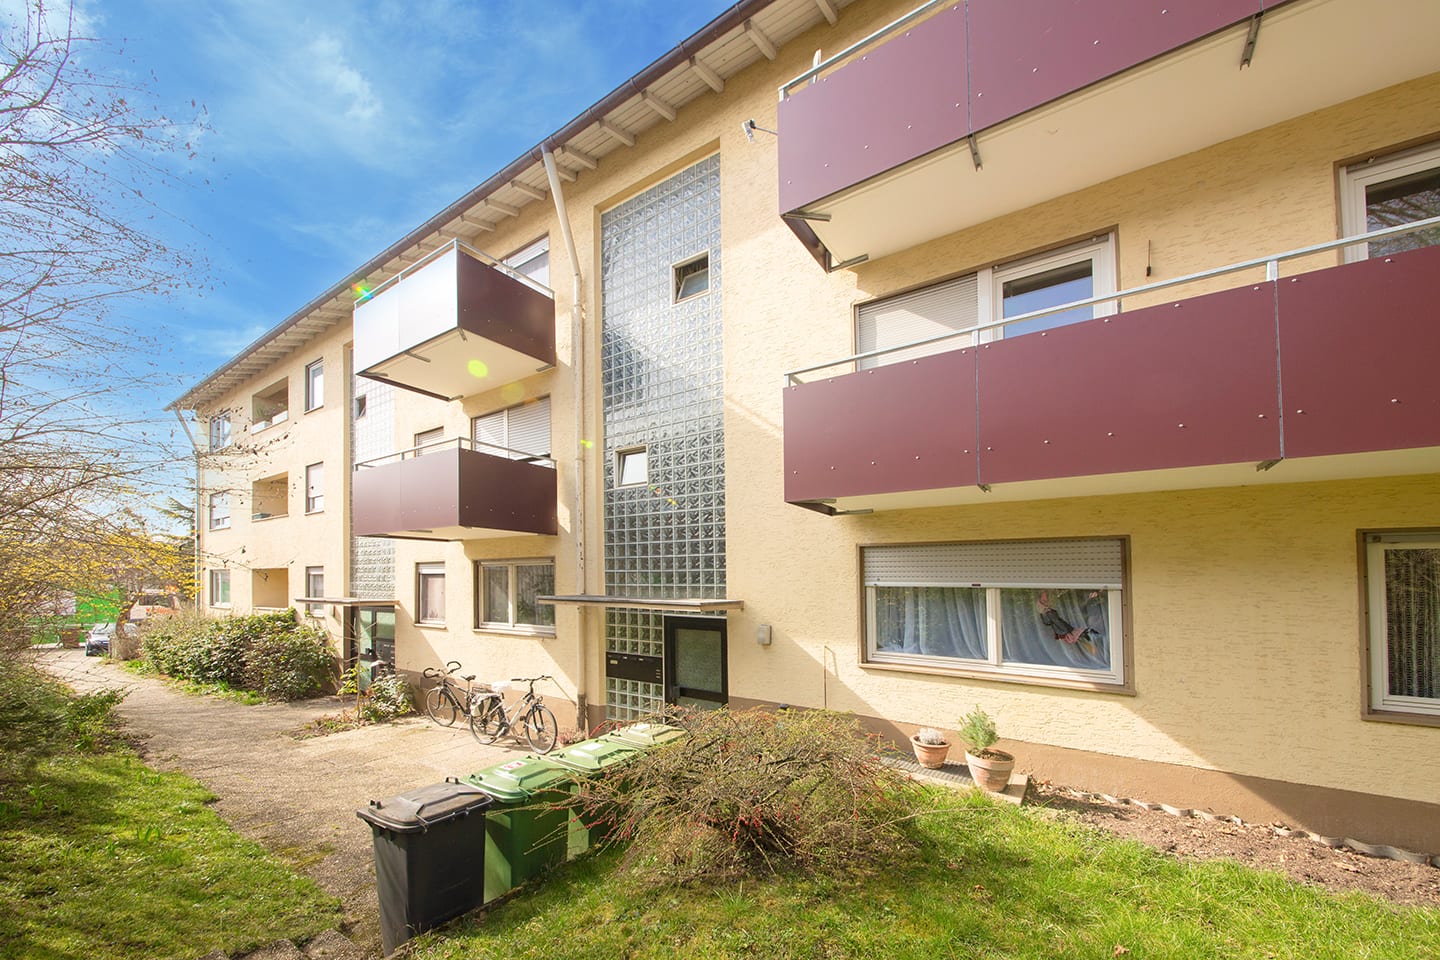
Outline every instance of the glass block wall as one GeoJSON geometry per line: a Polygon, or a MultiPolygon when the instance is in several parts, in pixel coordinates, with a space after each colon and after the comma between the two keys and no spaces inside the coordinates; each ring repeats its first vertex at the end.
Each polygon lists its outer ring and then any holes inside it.
{"type": "MultiPolygon", "coordinates": [[[[395,419],[392,386],[355,376],[351,362],[349,413],[352,464],[394,452],[395,419]],[[362,406],[364,413],[357,416],[362,406]]],[[[351,537],[349,596],[373,599],[394,599],[394,543],[387,538],[351,537]]]]}
{"type": "MultiPolygon", "coordinates": [[[[726,590],[721,289],[719,157],[700,162],[605,213],[601,219],[602,346],[602,408],[604,421],[605,587],[610,594],[658,599],[724,597],[726,590]],[[708,290],[675,302],[676,267],[702,255],[709,257],[708,290]],[[619,451],[646,447],[648,477],[644,484],[619,486],[616,470],[619,451]]],[[[609,609],[605,617],[607,650],[660,657],[663,652],[663,617],[658,611],[609,609]]],[[[627,720],[662,703],[661,685],[607,678],[607,716],[627,720]]]]}

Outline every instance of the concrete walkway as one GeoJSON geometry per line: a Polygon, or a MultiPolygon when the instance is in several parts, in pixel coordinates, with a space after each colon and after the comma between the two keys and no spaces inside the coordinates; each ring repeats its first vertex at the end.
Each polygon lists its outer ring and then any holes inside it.
{"type": "Polygon", "coordinates": [[[344,902],[346,933],[369,957],[381,954],[370,828],[354,814],[371,799],[382,799],[524,754],[512,741],[481,747],[462,724],[445,729],[422,717],[299,741],[290,735],[321,715],[339,713],[344,704],[333,697],[293,704],[248,705],[176,692],[161,681],[138,677],[102,658],[85,658],[81,650],[52,649],[39,653],[38,664],[82,693],[115,687],[128,691],[117,711],[132,736],[143,743],[146,762],[157,769],[183,771],[201,782],[219,797],[214,809],[240,832],[288,861],[344,902]]]}

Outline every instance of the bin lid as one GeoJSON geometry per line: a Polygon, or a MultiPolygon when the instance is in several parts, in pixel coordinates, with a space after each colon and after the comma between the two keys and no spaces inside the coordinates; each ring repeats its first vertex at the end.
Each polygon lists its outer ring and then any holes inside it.
{"type": "Polygon", "coordinates": [[[562,789],[560,785],[570,780],[571,772],[545,758],[533,755],[526,756],[485,768],[462,779],[465,783],[474,785],[499,803],[522,804],[532,801],[548,790],[562,789]]]}
{"type": "Polygon", "coordinates": [[[548,755],[548,759],[568,769],[589,774],[597,774],[612,766],[623,764],[632,760],[639,754],[639,745],[628,744],[617,739],[599,738],[584,741],[548,755]]]}
{"type": "Polygon", "coordinates": [[[471,784],[448,779],[444,782],[423,787],[382,801],[371,800],[369,806],[357,810],[356,815],[374,826],[398,833],[414,833],[423,832],[433,825],[473,813],[482,812],[492,804],[492,798],[471,784]]]}
{"type": "Polygon", "coordinates": [[[639,722],[605,735],[626,744],[642,747],[656,747],[684,737],[686,735],[683,729],[668,724],[639,722]]]}

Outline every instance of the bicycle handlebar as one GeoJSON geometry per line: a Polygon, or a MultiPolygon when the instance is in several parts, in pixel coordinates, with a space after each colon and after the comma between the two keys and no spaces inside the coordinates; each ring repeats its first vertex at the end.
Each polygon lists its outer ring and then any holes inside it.
{"type": "Polygon", "coordinates": [[[546,675],[533,678],[511,678],[510,682],[515,683],[532,683],[548,680],[554,680],[553,676],[546,675]]]}
{"type": "Polygon", "coordinates": [[[434,667],[429,667],[425,668],[422,675],[428,679],[432,679],[444,676],[452,675],[461,669],[461,664],[457,661],[452,660],[446,663],[446,668],[443,672],[440,668],[434,667]]]}

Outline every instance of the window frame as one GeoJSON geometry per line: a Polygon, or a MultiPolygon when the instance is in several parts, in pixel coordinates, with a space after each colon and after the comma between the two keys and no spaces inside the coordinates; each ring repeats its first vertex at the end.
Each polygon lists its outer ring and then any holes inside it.
{"type": "Polygon", "coordinates": [[[226,411],[215,415],[209,418],[208,430],[209,434],[209,452],[213,453],[221,451],[229,447],[233,442],[233,426],[230,412],[226,411]],[[217,443],[217,427],[223,425],[223,429],[219,431],[220,435],[217,443]]]}
{"type": "Polygon", "coordinates": [[[477,560],[473,563],[474,601],[474,629],[478,631],[511,633],[538,636],[556,636],[555,624],[535,624],[516,622],[516,608],[518,568],[528,566],[550,566],[553,590],[555,561],[553,557],[534,557],[532,558],[477,560]],[[508,622],[484,620],[485,610],[484,573],[486,568],[504,568],[508,570],[507,603],[508,622]]]}
{"type": "MultiPolygon", "coordinates": [[[[308,566],[304,568],[305,595],[309,597],[324,596],[324,565],[308,566]],[[318,591],[312,584],[312,578],[319,576],[320,583],[318,591]]],[[[307,603],[305,613],[314,616],[323,616],[325,605],[321,603],[307,603]]]]}
{"type": "Polygon", "coordinates": [[[325,480],[324,473],[324,461],[306,465],[304,477],[305,489],[305,515],[322,513],[324,509],[324,502],[325,498],[324,487],[325,480]],[[319,482],[319,495],[313,495],[311,491],[314,485],[313,474],[318,474],[319,482]]]}
{"type": "Polygon", "coordinates": [[[672,303],[677,304],[699,298],[708,295],[711,289],[710,276],[711,267],[710,258],[710,251],[706,250],[671,265],[671,281],[672,303]],[[682,295],[685,283],[691,276],[705,274],[705,284],[703,288],[682,295]],[[704,262],[703,269],[691,269],[704,262]]]}
{"type": "Polygon", "coordinates": [[[1421,698],[1389,694],[1389,665],[1387,634],[1387,607],[1385,591],[1384,558],[1387,548],[1440,549],[1440,529],[1417,529],[1398,531],[1369,531],[1362,534],[1362,574],[1366,602],[1364,632],[1366,649],[1365,664],[1365,712],[1367,716],[1404,722],[1440,724],[1440,698],[1421,698]]]}
{"type": "Polygon", "coordinates": [[[469,436],[472,451],[550,467],[555,465],[553,453],[554,407],[551,394],[545,394],[523,402],[470,417],[469,436]],[[519,450],[513,446],[511,418],[515,411],[531,407],[545,403],[547,412],[545,418],[547,447],[552,447],[544,453],[517,451],[523,455],[518,456],[511,452],[519,450]],[[503,443],[495,445],[477,440],[476,433],[481,421],[497,417],[502,419],[505,437],[503,443]]]}
{"type": "Polygon", "coordinates": [[[212,531],[227,530],[232,527],[232,518],[229,491],[224,491],[210,493],[207,502],[207,528],[212,531]],[[217,517],[216,509],[217,505],[223,505],[224,509],[223,517],[217,517]]]}
{"type": "Polygon", "coordinates": [[[1119,694],[1134,694],[1132,655],[1128,597],[1131,587],[1128,536],[1099,536],[1007,541],[951,541],[916,543],[870,543],[858,547],[860,620],[859,657],[861,667],[1080,689],[1119,694]],[[871,548],[915,548],[1001,544],[1012,546],[1031,543],[1036,546],[1075,541],[1114,541],[1120,548],[1121,580],[1119,586],[1058,578],[1042,587],[1029,583],[978,582],[960,577],[950,582],[904,583],[900,582],[866,583],[865,550],[871,548]],[[1004,637],[1000,630],[1000,593],[1007,589],[1057,589],[1105,590],[1110,634],[1110,669],[1106,671],[1005,661],[1004,637]],[[987,656],[986,660],[879,651],[876,644],[876,590],[881,587],[906,587],[979,588],[986,590],[985,604],[987,656]]]}
{"type": "Polygon", "coordinates": [[[640,444],[615,450],[615,489],[643,487],[649,483],[648,472],[648,444],[640,444]],[[624,469],[627,458],[637,455],[642,455],[644,463],[643,475],[639,480],[623,481],[624,469]]]}
{"type": "Polygon", "coordinates": [[[323,357],[306,365],[304,371],[303,412],[308,413],[324,407],[324,362],[323,357]]]}
{"type": "MultiPolygon", "coordinates": [[[[1372,185],[1381,184],[1407,176],[1432,170],[1440,170],[1440,140],[1387,154],[1375,156],[1344,165],[1339,170],[1341,237],[1347,237],[1368,231],[1366,188],[1372,185]]],[[[1369,259],[1369,243],[1358,243],[1343,248],[1343,263],[1353,263],[1369,259]]]]}
{"type": "Polygon", "coordinates": [[[445,589],[446,571],[444,561],[416,562],[415,569],[415,594],[414,621],[417,626],[444,626],[446,622],[446,606],[447,598],[445,589]],[[437,579],[441,588],[439,608],[439,619],[422,617],[422,614],[426,607],[426,584],[437,579]]]}
{"type": "Polygon", "coordinates": [[[215,608],[229,608],[233,605],[230,597],[231,581],[229,569],[209,569],[207,580],[207,601],[209,606],[215,608]],[[226,599],[222,602],[215,599],[217,584],[223,580],[226,599]]]}

